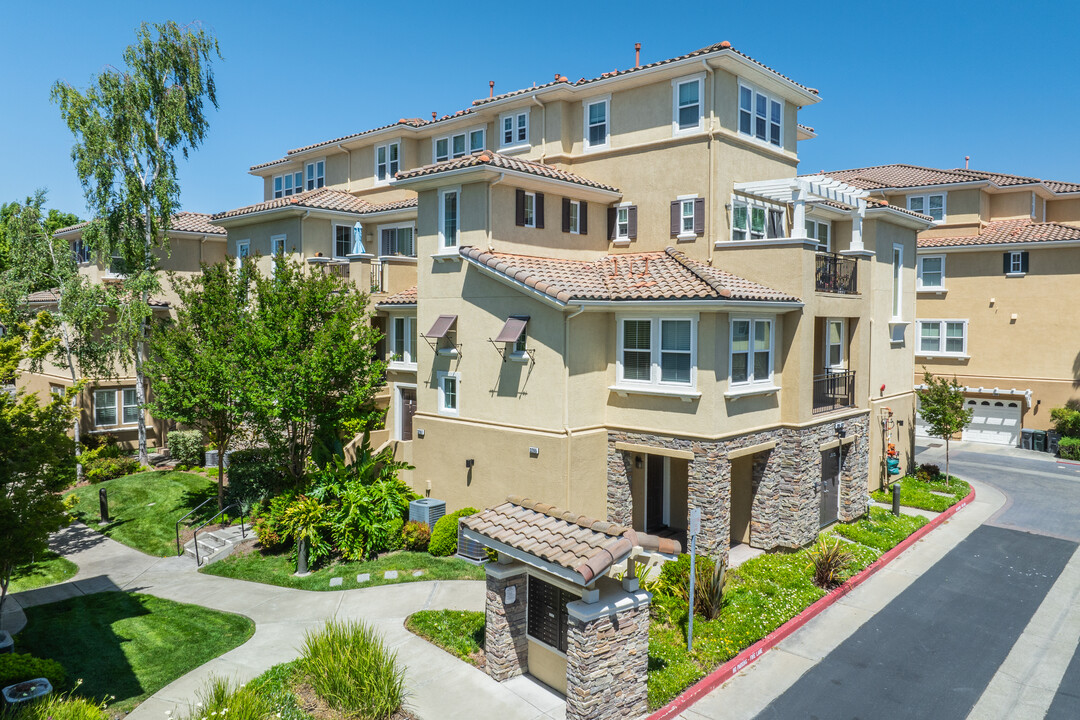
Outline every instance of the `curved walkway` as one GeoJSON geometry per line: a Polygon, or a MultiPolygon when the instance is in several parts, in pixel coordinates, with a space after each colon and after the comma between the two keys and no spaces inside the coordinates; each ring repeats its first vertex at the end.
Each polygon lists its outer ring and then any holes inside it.
{"type": "MultiPolygon", "coordinates": [[[[362,620],[378,629],[406,669],[410,708],[422,718],[458,718],[497,717],[509,720],[536,720],[565,717],[563,698],[525,676],[499,684],[480,671],[410,633],[403,625],[406,616],[422,609],[484,610],[485,583],[476,581],[422,581],[354,590],[314,592],[200,574],[190,558],[152,558],[80,525],[74,525],[54,537],[53,548],[79,565],[79,573],[66,583],[11,595],[11,606],[32,607],[78,595],[114,590],[138,592],[250,617],[257,627],[250,641],[201,666],[156,692],[128,715],[132,720],[165,718],[167,713],[184,714],[207,679],[214,675],[246,682],[276,664],[296,659],[305,633],[331,618],[362,620]]],[[[5,628],[13,630],[25,623],[18,607],[5,608],[5,628]]]]}

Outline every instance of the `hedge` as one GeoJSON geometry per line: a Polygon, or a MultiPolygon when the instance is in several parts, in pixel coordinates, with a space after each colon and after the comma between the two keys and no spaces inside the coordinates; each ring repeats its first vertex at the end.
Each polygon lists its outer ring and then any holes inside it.
{"type": "Polygon", "coordinates": [[[167,433],[167,441],[170,455],[177,463],[191,467],[197,467],[203,465],[204,451],[204,444],[201,432],[196,430],[172,431],[167,433]]]}

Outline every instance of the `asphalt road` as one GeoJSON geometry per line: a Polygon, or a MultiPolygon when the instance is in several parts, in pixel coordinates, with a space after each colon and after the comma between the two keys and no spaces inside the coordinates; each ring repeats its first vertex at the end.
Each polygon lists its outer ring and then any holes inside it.
{"type": "MultiPolygon", "coordinates": [[[[989,483],[1008,495],[1008,503],[770,704],[757,716],[762,719],[879,720],[916,718],[967,719],[995,678],[1001,684],[1001,669],[1020,638],[1076,550],[1080,539],[1080,467],[1026,458],[975,452],[969,446],[951,455],[951,473],[989,483]]],[[[1044,717],[1060,720],[1080,718],[1080,653],[1072,646],[1072,656],[1044,717]]],[[[1011,714],[1019,720],[1044,716],[1042,710],[1022,709],[1011,714]]],[[[932,456],[941,451],[931,447],[927,454],[932,456]]]]}

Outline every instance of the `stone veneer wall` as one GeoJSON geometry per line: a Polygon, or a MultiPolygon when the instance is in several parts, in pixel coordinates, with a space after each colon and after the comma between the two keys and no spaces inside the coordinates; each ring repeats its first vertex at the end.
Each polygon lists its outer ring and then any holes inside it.
{"type": "Polygon", "coordinates": [[[485,648],[486,670],[491,677],[500,682],[528,672],[527,609],[527,575],[524,567],[491,564],[487,573],[485,648]],[[516,588],[515,601],[508,606],[505,602],[505,590],[511,586],[516,588]],[[509,573],[516,573],[505,577],[499,577],[509,573]]]}
{"type": "Polygon", "coordinates": [[[567,720],[621,720],[640,717],[647,712],[648,642],[649,605],[640,606],[585,622],[571,616],[568,631],[566,716],[567,720]]]}
{"type": "Polygon", "coordinates": [[[755,492],[751,514],[751,546],[767,549],[779,547],[797,548],[814,541],[819,529],[819,499],[821,475],[821,445],[836,439],[835,425],[839,421],[853,441],[845,446],[841,478],[839,518],[850,521],[866,511],[869,452],[869,413],[841,420],[823,420],[820,424],[804,428],[778,428],[719,441],[707,441],[632,432],[609,432],[608,475],[607,498],[609,521],[632,526],[631,453],[617,450],[614,444],[621,442],[694,452],[695,458],[688,463],[688,505],[702,509],[702,531],[698,538],[699,550],[714,557],[726,559],[730,544],[730,462],[728,452],[773,441],[777,446],[755,456],[753,467],[753,488],[755,492]]]}

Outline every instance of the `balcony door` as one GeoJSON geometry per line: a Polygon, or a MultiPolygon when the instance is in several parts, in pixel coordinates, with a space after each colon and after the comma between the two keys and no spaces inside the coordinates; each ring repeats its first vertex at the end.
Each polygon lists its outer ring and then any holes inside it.
{"type": "Polygon", "coordinates": [[[826,322],[824,342],[824,370],[833,372],[846,370],[847,354],[847,335],[845,318],[828,318],[826,322]]]}
{"type": "Polygon", "coordinates": [[[413,438],[413,420],[417,410],[416,387],[397,385],[398,396],[397,411],[398,421],[397,425],[398,431],[397,439],[410,442],[413,438]]]}

